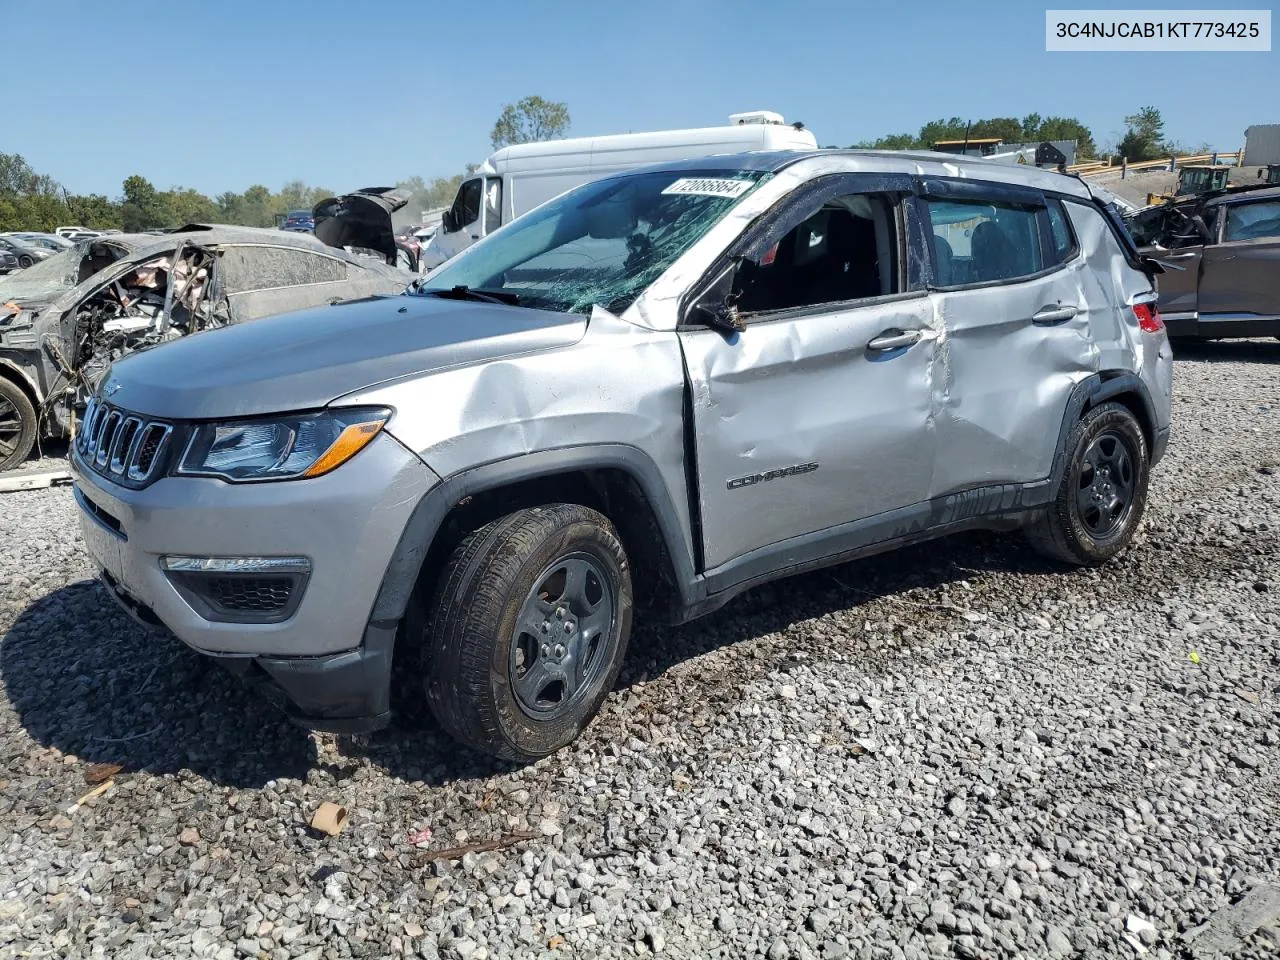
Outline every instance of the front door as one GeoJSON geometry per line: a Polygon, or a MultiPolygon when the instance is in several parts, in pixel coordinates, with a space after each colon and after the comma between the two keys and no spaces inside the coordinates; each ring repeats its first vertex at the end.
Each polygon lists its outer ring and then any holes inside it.
{"type": "Polygon", "coordinates": [[[928,296],[907,290],[902,205],[910,185],[905,178],[849,175],[823,178],[801,188],[764,219],[768,224],[744,236],[729,295],[743,328],[735,334],[688,324],[679,333],[691,388],[705,566],[711,570],[757,549],[927,500],[933,461],[931,386],[936,333],[928,296]]]}

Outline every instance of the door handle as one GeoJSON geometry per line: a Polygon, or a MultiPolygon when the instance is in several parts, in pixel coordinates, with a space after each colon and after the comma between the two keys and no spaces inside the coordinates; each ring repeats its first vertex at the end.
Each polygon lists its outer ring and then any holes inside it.
{"type": "Polygon", "coordinates": [[[913,345],[921,339],[923,333],[918,330],[903,331],[894,329],[884,331],[867,344],[867,349],[873,351],[889,351],[913,345]]]}
{"type": "Polygon", "coordinates": [[[1165,260],[1178,260],[1191,258],[1197,255],[1196,251],[1175,254],[1162,258],[1165,260]]]}
{"type": "Polygon", "coordinates": [[[1046,307],[1034,314],[1031,319],[1033,323],[1044,325],[1060,323],[1071,319],[1077,315],[1078,311],[1076,307],[1071,305],[1046,307]]]}

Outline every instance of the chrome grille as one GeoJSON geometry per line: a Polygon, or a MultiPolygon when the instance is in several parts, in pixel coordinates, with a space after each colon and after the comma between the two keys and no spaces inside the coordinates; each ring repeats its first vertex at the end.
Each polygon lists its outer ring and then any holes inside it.
{"type": "Polygon", "coordinates": [[[89,400],[76,441],[76,448],[83,462],[99,474],[129,486],[144,485],[154,479],[173,430],[171,424],[139,417],[95,399],[89,400]]]}

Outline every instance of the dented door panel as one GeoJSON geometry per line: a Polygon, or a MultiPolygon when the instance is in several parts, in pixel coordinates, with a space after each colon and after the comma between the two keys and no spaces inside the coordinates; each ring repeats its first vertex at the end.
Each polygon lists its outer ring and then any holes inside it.
{"type": "Polygon", "coordinates": [[[939,361],[937,451],[933,493],[939,495],[990,484],[1034,482],[1048,477],[1069,394],[1077,382],[1098,369],[1098,349],[1090,339],[1090,313],[1083,288],[1082,262],[1072,266],[1025,281],[934,294],[944,332],[939,361]],[[1055,322],[1035,322],[1038,312],[1074,308],[1075,316],[1055,322]]]}
{"type": "Polygon", "coordinates": [[[731,335],[708,329],[690,329],[679,334],[690,384],[705,565],[711,569],[757,548],[926,500],[934,456],[931,381],[935,347],[932,308],[925,295],[795,317],[756,322],[731,335]],[[891,351],[869,351],[866,344],[889,329],[923,331],[920,341],[891,351]]]}

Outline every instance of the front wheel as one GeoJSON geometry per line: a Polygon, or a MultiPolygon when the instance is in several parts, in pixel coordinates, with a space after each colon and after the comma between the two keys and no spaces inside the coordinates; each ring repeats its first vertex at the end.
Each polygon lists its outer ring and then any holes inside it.
{"type": "Polygon", "coordinates": [[[39,421],[35,410],[26,394],[13,382],[0,377],[0,471],[7,470],[18,466],[26,460],[37,439],[39,421]]]}
{"type": "Polygon", "coordinates": [[[1067,445],[1068,462],[1054,500],[1040,517],[1026,529],[1031,545],[1045,556],[1074,565],[1091,566],[1106,562],[1128,546],[1140,523],[1146,502],[1149,478],[1149,455],[1143,430],[1132,412],[1121,404],[1109,401],[1087,411],[1071,432],[1067,445]]]}
{"type": "Polygon", "coordinates": [[[20,269],[26,269],[34,264],[34,258],[28,255],[20,255],[18,258],[18,264],[20,269]]]}
{"type": "Polygon", "coordinates": [[[458,741],[501,759],[528,762],[547,755],[573,741],[594,716],[615,681],[624,657],[631,625],[632,587],[628,562],[611,522],[600,513],[577,504],[552,504],[510,513],[467,536],[450,557],[435,596],[422,647],[428,704],[440,725],[458,741]]]}

